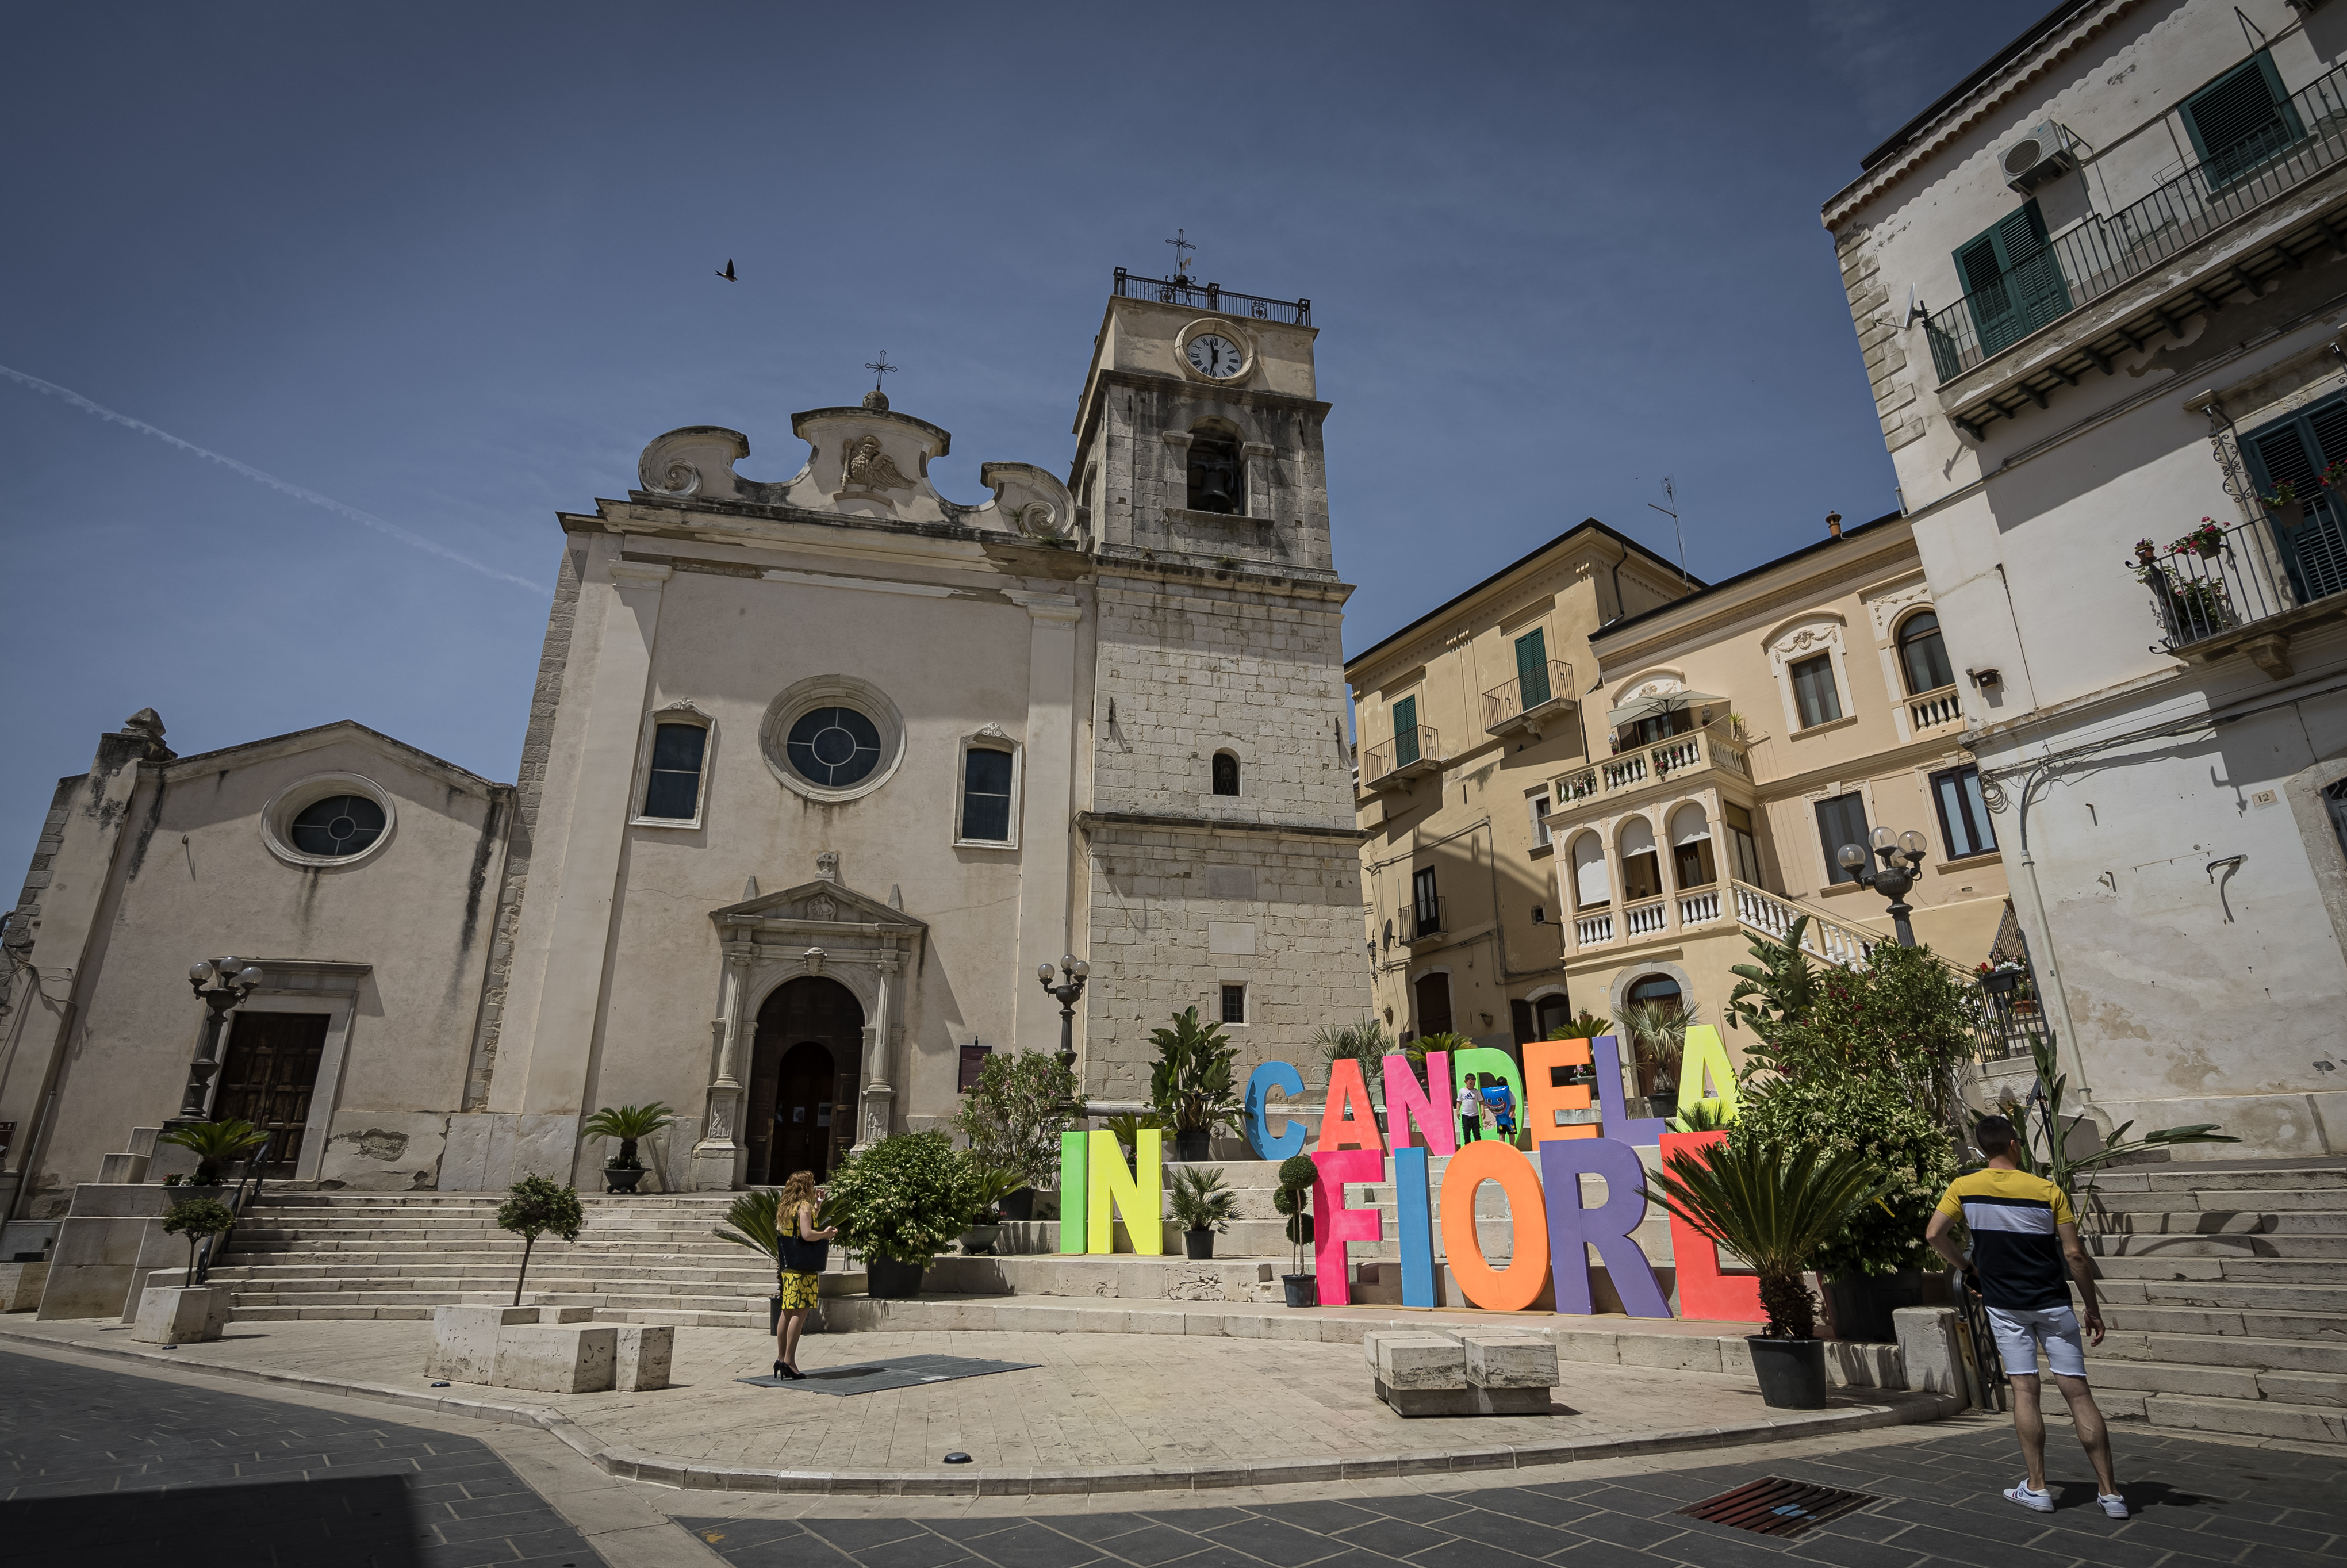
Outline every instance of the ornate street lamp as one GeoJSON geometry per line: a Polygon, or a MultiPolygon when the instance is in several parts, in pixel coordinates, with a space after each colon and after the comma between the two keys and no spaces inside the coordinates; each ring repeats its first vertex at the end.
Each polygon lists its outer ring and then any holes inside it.
{"type": "Polygon", "coordinates": [[[243,1001],[264,977],[262,970],[233,957],[198,962],[188,972],[192,990],[208,1007],[201,1042],[190,1070],[179,1116],[200,1119],[204,1114],[209,1081],[219,1068],[218,1047],[226,1012],[243,1001]]]}
{"type": "Polygon", "coordinates": [[[1072,1068],[1076,1060],[1072,1040],[1072,1026],[1075,1002],[1082,994],[1089,971],[1088,963],[1071,955],[1062,957],[1059,967],[1064,977],[1063,983],[1053,985],[1054,966],[1047,961],[1038,966],[1037,975],[1045,990],[1061,1004],[1062,1031],[1059,1060],[1064,1067],[1072,1068]]]}
{"type": "Polygon", "coordinates": [[[1871,847],[1881,862],[1881,869],[1869,868],[1867,850],[1855,843],[1842,845],[1837,854],[1838,864],[1856,874],[1857,880],[1886,897],[1900,946],[1911,948],[1916,945],[1909,917],[1912,910],[1905,897],[1912,888],[1928,845],[1921,833],[1911,830],[1895,835],[1887,827],[1877,827],[1870,835],[1871,847]]]}

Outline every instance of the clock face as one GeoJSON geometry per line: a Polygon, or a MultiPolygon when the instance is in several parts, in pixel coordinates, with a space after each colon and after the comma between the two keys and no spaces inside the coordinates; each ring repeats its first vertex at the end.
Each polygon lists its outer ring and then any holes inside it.
{"type": "Polygon", "coordinates": [[[1201,374],[1214,379],[1228,379],[1238,374],[1243,367],[1243,356],[1238,345],[1224,336],[1214,333],[1202,333],[1190,339],[1186,346],[1186,356],[1193,367],[1201,374]]]}

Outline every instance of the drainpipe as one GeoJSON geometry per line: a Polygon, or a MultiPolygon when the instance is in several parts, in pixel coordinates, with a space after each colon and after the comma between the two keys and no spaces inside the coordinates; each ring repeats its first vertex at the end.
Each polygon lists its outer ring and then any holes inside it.
{"type": "Polygon", "coordinates": [[[2018,865],[2026,884],[2030,899],[2045,939],[2045,975],[2051,986],[2064,1035],[2070,1044],[2082,1107],[2093,1108],[2093,1094],[2083,1055],[2082,1042],[2070,1009],[2066,989],[2061,979],[2053,929],[2045,911],[2029,839],[2028,815],[2033,794],[2039,783],[2050,775],[2054,759],[2046,759],[2024,776],[2018,816],[2021,854],[2018,865]]]}

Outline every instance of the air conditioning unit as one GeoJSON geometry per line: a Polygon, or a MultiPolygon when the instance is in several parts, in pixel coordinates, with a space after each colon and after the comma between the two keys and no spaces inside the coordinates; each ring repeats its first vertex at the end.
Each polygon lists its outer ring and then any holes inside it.
{"type": "Polygon", "coordinates": [[[2004,150],[2000,162],[2009,187],[2025,195],[2079,167],[2072,135],[2058,123],[2050,120],[2036,127],[2004,150]]]}

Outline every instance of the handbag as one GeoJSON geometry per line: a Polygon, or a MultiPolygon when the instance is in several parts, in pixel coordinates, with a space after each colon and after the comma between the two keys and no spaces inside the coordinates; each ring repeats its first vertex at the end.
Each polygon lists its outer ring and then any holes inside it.
{"type": "Polygon", "coordinates": [[[782,1266],[788,1272],[819,1274],[827,1267],[829,1242],[809,1242],[798,1236],[798,1223],[794,1214],[790,1220],[790,1228],[780,1237],[782,1266]]]}

